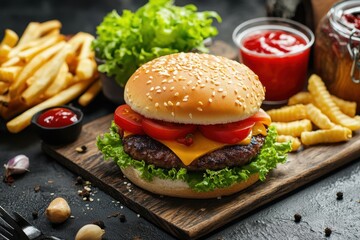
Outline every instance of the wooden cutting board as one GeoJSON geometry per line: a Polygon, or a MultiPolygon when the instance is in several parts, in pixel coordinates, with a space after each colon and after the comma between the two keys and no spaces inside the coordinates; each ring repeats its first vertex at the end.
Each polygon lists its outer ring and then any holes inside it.
{"type": "Polygon", "coordinates": [[[107,193],[147,219],[177,237],[183,239],[194,239],[207,234],[231,221],[304,185],[360,157],[360,131],[355,132],[353,138],[345,143],[316,146],[311,147],[297,153],[290,154],[287,163],[280,165],[269,174],[265,182],[259,182],[248,189],[237,194],[219,199],[203,200],[186,200],[154,195],[133,185],[129,188],[119,168],[111,161],[104,161],[102,155],[96,147],[96,138],[101,134],[108,131],[113,115],[108,115],[85,125],[78,140],[70,145],[60,147],[56,147],[43,144],[43,150],[48,154],[71,170],[87,179],[107,193]],[[79,153],[74,149],[83,145],[87,146],[87,152],[79,153]]]}

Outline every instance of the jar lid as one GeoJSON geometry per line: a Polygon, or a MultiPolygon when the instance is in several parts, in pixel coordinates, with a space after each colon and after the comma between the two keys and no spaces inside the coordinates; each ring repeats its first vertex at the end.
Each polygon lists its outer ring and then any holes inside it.
{"type": "Polygon", "coordinates": [[[337,3],[333,5],[328,14],[328,18],[332,28],[342,36],[345,38],[349,39],[352,34],[352,40],[360,41],[360,26],[356,26],[355,23],[349,20],[348,16],[360,16],[360,0],[348,0],[346,1],[342,1],[337,3]]]}

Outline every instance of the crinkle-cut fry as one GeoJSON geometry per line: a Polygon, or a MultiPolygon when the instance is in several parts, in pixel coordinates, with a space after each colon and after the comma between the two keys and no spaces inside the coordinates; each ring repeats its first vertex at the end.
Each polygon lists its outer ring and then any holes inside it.
{"type": "Polygon", "coordinates": [[[310,93],[308,92],[300,92],[296,94],[289,98],[288,103],[288,105],[304,104],[305,105],[309,103],[312,103],[312,97],[310,93]]]}
{"type": "Polygon", "coordinates": [[[340,109],[343,113],[351,117],[354,117],[356,114],[357,103],[355,102],[347,101],[337,97],[333,95],[331,95],[331,97],[334,102],[340,109]]]}
{"type": "Polygon", "coordinates": [[[17,55],[26,62],[30,61],[32,58],[41,52],[50,47],[54,45],[58,42],[64,39],[62,36],[51,36],[45,40],[39,45],[35,47],[25,49],[25,50],[19,52],[17,55]]]}
{"type": "Polygon", "coordinates": [[[9,82],[9,83],[14,81],[19,72],[21,71],[22,67],[18,66],[13,66],[9,67],[0,67],[0,81],[9,82]]]}
{"type": "Polygon", "coordinates": [[[272,121],[279,122],[289,122],[293,121],[300,120],[307,118],[307,113],[305,105],[301,104],[296,104],[298,105],[286,106],[276,109],[274,109],[267,111],[268,115],[271,117],[272,121]]]}
{"type": "Polygon", "coordinates": [[[85,93],[84,93],[79,97],[78,102],[81,106],[87,106],[95,97],[101,90],[101,83],[100,79],[98,79],[88,88],[90,89],[87,89],[85,93]]]}
{"type": "Polygon", "coordinates": [[[281,142],[279,143],[286,142],[290,142],[291,144],[292,152],[296,151],[300,148],[301,144],[300,140],[299,139],[299,138],[288,135],[278,135],[277,138],[277,142],[281,142]]]}
{"type": "Polygon", "coordinates": [[[348,128],[352,130],[356,130],[360,129],[360,123],[354,119],[346,115],[340,111],[339,107],[335,104],[325,86],[325,85],[319,76],[313,74],[309,79],[308,89],[312,96],[315,105],[325,114],[329,117],[331,121],[335,123],[348,128]]]}
{"type": "Polygon", "coordinates": [[[47,62],[38,69],[33,76],[35,80],[30,86],[28,86],[21,95],[21,97],[26,104],[30,104],[36,100],[45,90],[51,83],[55,78],[66,58],[70,51],[70,48],[66,43],[65,46],[53,57],[47,62]]]}
{"type": "Polygon", "coordinates": [[[299,137],[303,131],[310,131],[312,130],[312,126],[311,121],[307,119],[303,119],[303,120],[288,122],[272,122],[271,125],[275,126],[279,135],[289,135],[295,137],[299,137]]]}
{"type": "Polygon", "coordinates": [[[330,120],[326,115],[321,112],[321,110],[312,104],[311,103],[306,105],[307,114],[309,119],[313,123],[318,127],[321,129],[329,129],[335,126],[336,125],[332,122],[330,120]]]}
{"type": "Polygon", "coordinates": [[[14,31],[10,29],[6,29],[5,31],[4,38],[3,38],[1,43],[0,45],[6,45],[12,48],[13,47],[16,45],[19,39],[18,35],[14,31]]]}
{"type": "Polygon", "coordinates": [[[347,128],[338,125],[331,129],[322,130],[318,130],[309,132],[303,132],[301,135],[301,142],[305,145],[314,145],[322,143],[333,143],[345,141],[349,140],[352,136],[352,131],[347,128]]]}
{"type": "Polygon", "coordinates": [[[69,70],[68,66],[66,62],[64,62],[61,67],[59,71],[54,80],[46,90],[44,94],[46,99],[54,95],[64,89],[68,86],[67,77],[68,72],[69,70]]]}
{"type": "Polygon", "coordinates": [[[45,50],[39,54],[28,63],[27,63],[19,74],[15,81],[10,87],[10,94],[11,98],[14,98],[22,93],[22,92],[26,87],[26,80],[36,72],[48,59],[58,52],[64,47],[65,43],[66,42],[60,42],[45,50]]]}
{"type": "Polygon", "coordinates": [[[46,108],[62,105],[67,103],[71,101],[77,97],[88,88],[92,81],[81,81],[64,90],[60,92],[54,96],[34,106],[8,122],[6,125],[9,132],[13,133],[17,133],[25,128],[30,125],[31,119],[33,115],[37,112],[42,110],[46,108]]]}

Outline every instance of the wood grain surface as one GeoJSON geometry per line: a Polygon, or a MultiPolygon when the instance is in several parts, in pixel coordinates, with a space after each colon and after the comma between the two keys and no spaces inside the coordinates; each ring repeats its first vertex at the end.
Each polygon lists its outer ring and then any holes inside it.
{"type": "Polygon", "coordinates": [[[287,163],[280,165],[269,174],[265,182],[259,182],[247,189],[237,194],[219,199],[201,200],[191,200],[157,196],[127,183],[118,167],[111,161],[104,161],[102,155],[96,147],[96,137],[108,131],[113,115],[108,115],[87,124],[83,128],[81,135],[77,141],[69,145],[58,147],[42,144],[44,151],[69,169],[85,178],[147,219],[180,239],[194,239],[209,233],[231,221],[308,183],[315,180],[349,162],[360,157],[360,132],[355,132],[353,138],[345,143],[314,146],[293,154],[290,154],[287,163]],[[74,149],[83,145],[87,146],[87,152],[79,153],[74,149]]]}

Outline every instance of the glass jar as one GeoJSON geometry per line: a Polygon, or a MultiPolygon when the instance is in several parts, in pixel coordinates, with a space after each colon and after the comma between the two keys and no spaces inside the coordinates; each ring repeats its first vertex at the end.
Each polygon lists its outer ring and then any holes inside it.
{"type": "Polygon", "coordinates": [[[360,18],[360,0],[349,0],[340,2],[335,4],[321,21],[316,31],[316,38],[314,54],[314,70],[324,81],[330,93],[349,101],[353,101],[357,102],[357,112],[360,112],[360,63],[359,59],[360,49],[360,19],[358,25],[350,19],[351,16],[360,18]]]}

